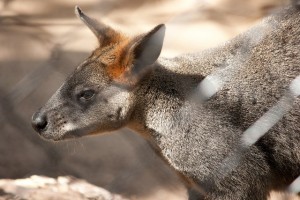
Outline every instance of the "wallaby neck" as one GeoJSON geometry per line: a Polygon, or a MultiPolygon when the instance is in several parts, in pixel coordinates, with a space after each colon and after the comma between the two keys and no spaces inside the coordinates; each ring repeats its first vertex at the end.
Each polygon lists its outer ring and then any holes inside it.
{"type": "MultiPolygon", "coordinates": [[[[136,104],[132,116],[132,120],[128,127],[134,130],[153,143],[157,147],[161,149],[165,148],[167,140],[172,138],[172,143],[175,142],[175,135],[177,135],[179,141],[181,136],[190,132],[187,130],[183,130],[184,127],[194,126],[194,119],[197,119],[194,115],[198,115],[201,109],[201,105],[194,105],[189,99],[197,87],[200,82],[218,66],[217,64],[211,62],[211,56],[220,57],[221,61],[225,59],[225,53],[220,54],[218,52],[222,51],[222,48],[215,49],[211,49],[201,53],[185,55],[171,59],[161,58],[155,64],[154,69],[150,76],[144,78],[139,88],[136,92],[136,104]],[[197,109],[197,113],[186,113],[190,109],[197,109]]],[[[218,62],[220,60],[214,59],[218,62]]],[[[197,134],[195,133],[188,133],[191,134],[197,134]]]]}

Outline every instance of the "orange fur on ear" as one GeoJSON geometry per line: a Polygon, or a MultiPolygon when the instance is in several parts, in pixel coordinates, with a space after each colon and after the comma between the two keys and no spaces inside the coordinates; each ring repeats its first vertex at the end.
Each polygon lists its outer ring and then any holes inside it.
{"type": "Polygon", "coordinates": [[[105,37],[102,36],[102,39],[100,36],[98,39],[101,47],[103,47],[108,46],[112,44],[116,44],[123,41],[125,39],[126,39],[124,35],[121,34],[110,28],[106,28],[105,33],[105,37]]]}
{"type": "Polygon", "coordinates": [[[130,66],[132,64],[133,58],[132,51],[130,54],[129,45],[129,39],[123,36],[117,38],[114,39],[117,39],[114,44],[111,44],[103,48],[98,49],[95,54],[98,54],[97,58],[98,57],[102,63],[106,65],[106,71],[110,78],[114,80],[121,79],[122,76],[130,66]]]}
{"type": "Polygon", "coordinates": [[[96,57],[100,59],[100,62],[104,64],[106,68],[107,73],[112,80],[126,84],[133,84],[137,83],[140,78],[147,72],[151,70],[151,66],[157,59],[160,54],[162,48],[164,35],[165,31],[165,24],[160,24],[146,34],[143,34],[131,39],[127,37],[116,31],[111,31],[114,29],[108,29],[105,33],[107,40],[102,43],[99,48],[94,53],[96,57]]]}

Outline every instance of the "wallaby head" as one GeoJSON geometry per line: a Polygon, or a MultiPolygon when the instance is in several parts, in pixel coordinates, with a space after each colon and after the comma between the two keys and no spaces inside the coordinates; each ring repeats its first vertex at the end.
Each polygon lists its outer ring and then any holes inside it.
{"type": "Polygon", "coordinates": [[[90,18],[81,11],[79,7],[75,7],[75,11],[78,17],[88,26],[98,39],[99,43],[99,47],[79,66],[75,70],[46,104],[46,105],[33,115],[32,120],[32,124],[36,131],[40,133],[45,139],[57,140],[91,134],[114,130],[126,125],[129,119],[135,103],[134,91],[138,86],[139,82],[145,75],[151,71],[151,65],[156,61],[160,54],[162,48],[165,29],[163,24],[157,26],[149,32],[132,38],[126,36],[105,25],[90,18]]]}

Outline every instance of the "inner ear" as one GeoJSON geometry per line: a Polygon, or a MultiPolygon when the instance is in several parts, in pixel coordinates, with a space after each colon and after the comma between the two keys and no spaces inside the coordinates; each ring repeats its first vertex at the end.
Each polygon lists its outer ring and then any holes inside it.
{"type": "Polygon", "coordinates": [[[158,58],[161,52],[163,46],[163,42],[165,33],[165,24],[160,24],[146,34],[141,35],[135,38],[130,42],[126,51],[127,56],[128,60],[132,61],[132,65],[128,66],[125,72],[122,77],[122,81],[131,84],[136,84],[138,80],[140,80],[146,73],[152,69],[152,66],[158,58]]]}
{"type": "Polygon", "coordinates": [[[164,24],[160,24],[150,31],[150,32],[143,36],[135,42],[137,44],[133,45],[133,49],[134,59],[139,62],[143,63],[145,65],[150,65],[154,63],[158,58],[160,54],[162,49],[165,32],[165,26],[164,24]]]}

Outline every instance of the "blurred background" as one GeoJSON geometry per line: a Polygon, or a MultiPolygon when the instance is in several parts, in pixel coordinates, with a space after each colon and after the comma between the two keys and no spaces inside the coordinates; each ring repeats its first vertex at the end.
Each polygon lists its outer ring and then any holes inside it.
{"type": "Polygon", "coordinates": [[[66,77],[97,46],[97,42],[93,35],[76,17],[74,13],[74,6],[78,5],[89,15],[129,35],[133,35],[149,31],[157,24],[166,23],[167,27],[166,38],[161,56],[173,57],[179,54],[191,52],[213,47],[231,38],[247,29],[265,16],[287,4],[286,0],[131,0],[54,0],[50,1],[30,0],[0,0],[0,151],[0,178],[18,178],[27,177],[34,174],[56,177],[60,175],[69,175],[85,179],[112,192],[122,194],[133,199],[145,200],[150,199],[186,199],[186,194],[181,182],[175,175],[156,155],[141,137],[127,129],[114,133],[55,143],[47,142],[41,139],[31,128],[31,116],[37,109],[43,105],[62,83],[66,77]]]}

